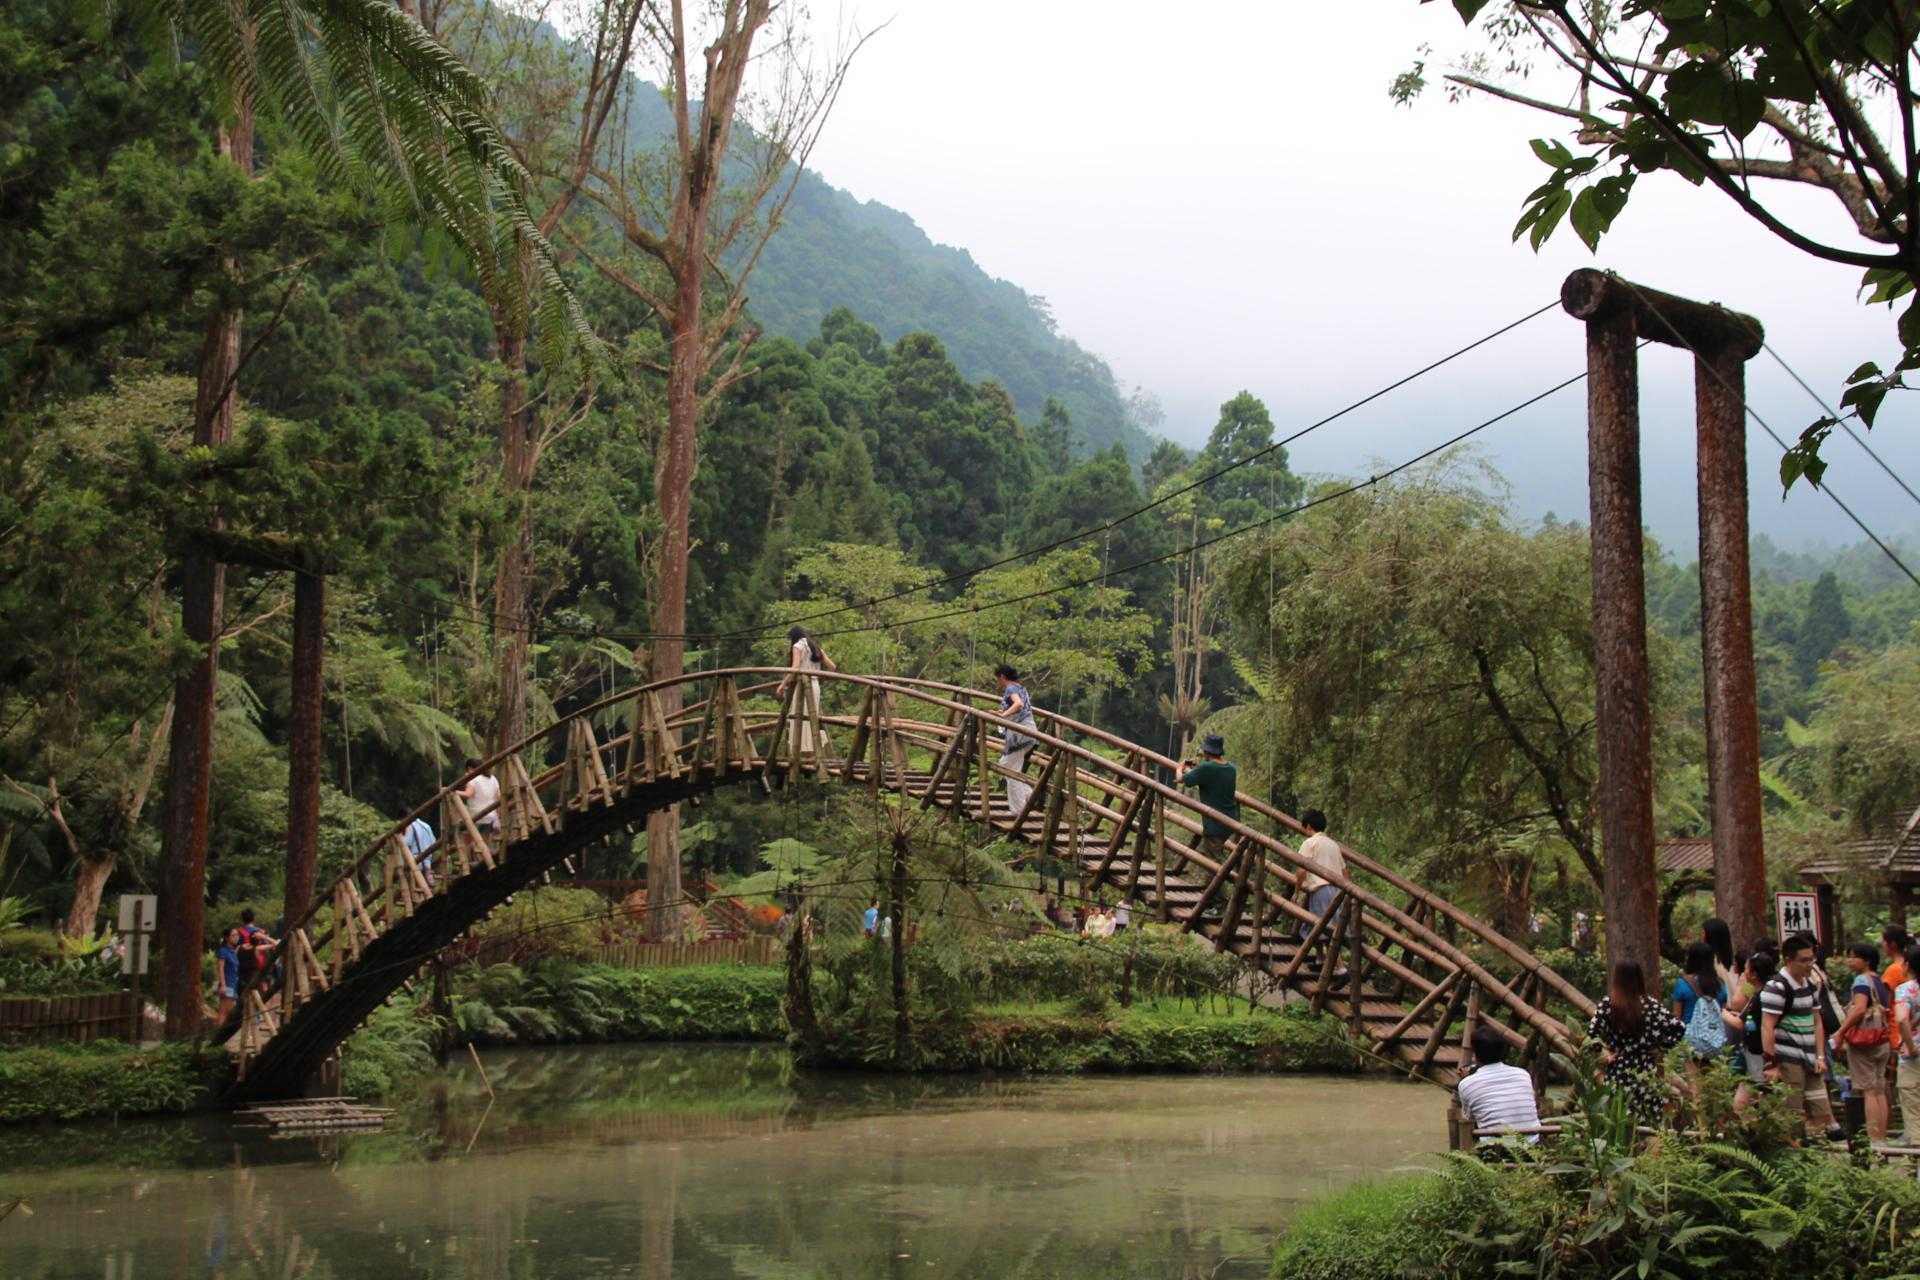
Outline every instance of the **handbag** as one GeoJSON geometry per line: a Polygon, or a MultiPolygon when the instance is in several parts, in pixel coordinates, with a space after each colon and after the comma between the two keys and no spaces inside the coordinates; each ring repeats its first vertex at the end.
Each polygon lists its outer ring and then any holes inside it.
{"type": "Polygon", "coordinates": [[[1859,1023],[1846,1031],[1842,1040],[1850,1047],[1869,1048],[1888,1043],[1888,1031],[1886,1007],[1880,996],[1880,984],[1876,981],[1869,986],[1869,1006],[1859,1023]]]}

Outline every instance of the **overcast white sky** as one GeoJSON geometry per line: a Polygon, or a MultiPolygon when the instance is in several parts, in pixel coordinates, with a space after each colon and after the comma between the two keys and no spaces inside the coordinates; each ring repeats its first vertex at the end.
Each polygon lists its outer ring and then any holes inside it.
{"type": "MultiPolygon", "coordinates": [[[[1448,106],[1437,92],[1411,110],[1390,105],[1385,86],[1430,41],[1444,57],[1465,39],[1451,5],[1410,0],[1189,0],[1179,7],[1118,0],[847,0],[860,24],[893,21],[863,52],[814,162],[827,181],[910,213],[935,240],[965,247],[985,269],[1049,299],[1063,331],[1110,361],[1123,385],[1144,384],[1165,402],[1168,434],[1189,445],[1205,438],[1220,402],[1244,387],[1267,401],[1282,434],[1551,299],[1572,267],[1595,264],[1686,296],[1719,300],[1761,317],[1774,346],[1826,395],[1862,360],[1891,352],[1891,316],[1855,303],[1856,270],[1818,263],[1778,243],[1712,194],[1663,175],[1647,179],[1596,259],[1566,230],[1538,256],[1508,238],[1523,196],[1547,174],[1525,145],[1558,122],[1493,100],[1448,106]]],[[[1292,451],[1296,470],[1348,473],[1406,456],[1577,371],[1583,359],[1580,326],[1557,312],[1303,441],[1292,451]]],[[[1584,400],[1578,386],[1479,437],[1511,482],[1520,513],[1585,516],[1584,400]]],[[[1642,356],[1648,523],[1686,559],[1694,537],[1690,361],[1681,353],[1652,347],[1642,356]]],[[[1804,486],[1780,501],[1775,447],[1755,428],[1750,437],[1754,525],[1783,541],[1853,542],[1858,537],[1828,500],[1804,486]]],[[[1829,445],[1834,488],[1883,534],[1920,530],[1920,509],[1846,440],[1829,445]]],[[[1819,411],[1764,354],[1750,366],[1751,404],[1789,438],[1819,411]]],[[[1898,471],[1920,482],[1920,404],[1892,400],[1871,440],[1898,471]]],[[[1845,227],[1819,193],[1788,193],[1785,206],[1840,235],[1845,227]]]]}

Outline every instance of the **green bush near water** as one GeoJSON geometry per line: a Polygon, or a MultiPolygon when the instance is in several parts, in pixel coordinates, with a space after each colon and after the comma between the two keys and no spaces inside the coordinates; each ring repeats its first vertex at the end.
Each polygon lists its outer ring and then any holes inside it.
{"type": "Polygon", "coordinates": [[[680,968],[634,969],[548,960],[525,970],[502,964],[464,974],[457,980],[452,1009],[457,1027],[466,1037],[485,1045],[588,1043],[681,1040],[777,1040],[786,1034],[780,1003],[786,980],[782,969],[759,966],[703,966],[680,968]]]}
{"type": "Polygon", "coordinates": [[[209,1051],[195,1052],[190,1045],[169,1045],[142,1049],[118,1041],[99,1041],[83,1045],[39,1046],[0,1050],[0,1123],[74,1119],[84,1117],[186,1112],[206,1107],[225,1080],[229,1068],[225,1054],[209,1051]]]}
{"type": "MultiPolygon", "coordinates": [[[[1158,1007],[1098,1015],[1063,1009],[979,1012],[962,1020],[914,1028],[912,1069],[924,1071],[986,1071],[1041,1074],[1175,1072],[1337,1073],[1358,1071],[1360,1063],[1337,1021],[1294,1004],[1278,1012],[1198,1013],[1162,1002],[1158,1007]]],[[[828,1025],[818,1052],[800,1051],[803,1065],[886,1069],[895,1066],[887,1029],[842,1022],[828,1025]]]]}
{"type": "Polygon", "coordinates": [[[1745,1280],[1880,1280],[1920,1273],[1920,1189],[1911,1177],[1857,1168],[1829,1153],[1796,1150],[1761,1160],[1738,1148],[1670,1137],[1660,1151],[1638,1159],[1631,1180],[1596,1183],[1531,1159],[1503,1167],[1460,1156],[1439,1173],[1357,1185],[1310,1209],[1291,1225],[1276,1247],[1272,1275],[1290,1280],[1474,1280],[1497,1274],[1600,1280],[1621,1276],[1686,1278],[1738,1273],[1745,1280]]]}

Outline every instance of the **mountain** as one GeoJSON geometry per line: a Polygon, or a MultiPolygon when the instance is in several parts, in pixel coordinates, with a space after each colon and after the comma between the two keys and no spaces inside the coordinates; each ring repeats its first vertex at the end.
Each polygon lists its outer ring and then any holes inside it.
{"type": "MultiPolygon", "coordinates": [[[[1156,440],[1130,418],[1111,367],[1058,331],[1043,302],[1012,283],[989,275],[964,249],[933,242],[908,214],[875,201],[862,201],[810,171],[801,174],[780,227],[767,245],[749,283],[749,311],[767,332],[805,343],[818,335],[821,321],[835,308],[845,306],[891,343],[909,332],[930,332],[939,338],[956,367],[970,380],[994,379],[1008,390],[1023,420],[1037,422],[1047,399],[1056,399],[1067,409],[1082,456],[1120,443],[1137,468],[1151,451],[1156,440]]],[[[674,129],[670,109],[658,93],[634,93],[626,119],[628,152],[636,154],[664,145],[674,129]]]]}
{"type": "Polygon", "coordinates": [[[818,333],[821,320],[835,307],[846,306],[890,341],[915,330],[938,335],[956,366],[971,380],[992,378],[1009,390],[1024,420],[1035,421],[1048,397],[1066,406],[1083,453],[1120,443],[1137,466],[1152,448],[1153,439],[1130,419],[1110,366],[1057,331],[1043,304],[1013,283],[988,275],[964,249],[934,243],[909,215],[873,200],[864,202],[810,173],[802,175],[781,226],[770,242],[749,286],[751,312],[767,330],[804,342],[818,333]]]}

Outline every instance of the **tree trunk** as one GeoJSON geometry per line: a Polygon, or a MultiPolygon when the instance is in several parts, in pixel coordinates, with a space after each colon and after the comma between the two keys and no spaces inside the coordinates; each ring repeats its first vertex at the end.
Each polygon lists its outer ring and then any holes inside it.
{"type": "Polygon", "coordinates": [[[495,746],[502,750],[515,746],[526,738],[530,645],[531,488],[535,461],[527,418],[525,335],[514,331],[510,320],[496,308],[494,319],[498,357],[503,369],[500,430],[502,487],[513,510],[514,529],[498,560],[495,588],[495,627],[498,660],[495,746]]]}
{"type": "MultiPolygon", "coordinates": [[[[703,357],[701,327],[702,281],[698,266],[682,271],[676,287],[671,364],[668,381],[668,424],[660,446],[656,477],[656,500],[662,523],[654,612],[653,680],[672,680],[684,672],[687,588],[690,550],[690,499],[696,464],[696,433],[699,408],[698,387],[703,357]]],[[[677,932],[682,914],[682,882],[679,839],[680,820],[677,806],[649,816],[648,899],[647,935],[650,940],[666,940],[677,932]]],[[[682,692],[676,685],[661,690],[663,708],[670,719],[681,710],[682,692]]],[[[687,260],[700,264],[705,258],[696,249],[687,260]]]]}
{"type": "Polygon", "coordinates": [[[102,858],[81,858],[77,864],[75,898],[63,927],[63,934],[76,939],[91,938],[98,917],[105,888],[117,864],[117,858],[110,852],[102,858]]]}
{"type": "MultiPolygon", "coordinates": [[[[183,631],[199,655],[176,681],[169,755],[169,780],[163,836],[165,855],[160,908],[164,963],[161,984],[166,1004],[166,1036],[178,1040],[197,1034],[202,1020],[201,969],[213,738],[217,688],[218,640],[224,597],[224,566],[198,553],[187,557],[183,565],[181,594],[183,631]]],[[[218,306],[208,321],[199,358],[195,406],[195,444],[205,446],[223,444],[231,437],[233,422],[232,384],[238,372],[243,312],[238,305],[218,306]]],[[[252,175],[253,105],[243,95],[236,104],[236,124],[216,131],[216,150],[247,174],[252,175]]]]}
{"type": "Polygon", "coordinates": [[[908,843],[905,833],[896,831],[892,838],[892,868],[889,897],[889,916],[891,924],[891,990],[894,1015],[894,1060],[896,1067],[905,1068],[911,1060],[911,1031],[906,963],[906,894],[908,874],[908,843]]]}
{"type": "Polygon", "coordinates": [[[289,734],[289,783],[284,901],[284,918],[288,929],[304,919],[312,900],[316,871],[321,788],[325,599],[325,579],[318,574],[296,573],[292,628],[291,707],[289,734]]]}

